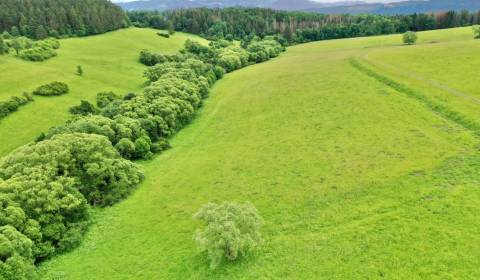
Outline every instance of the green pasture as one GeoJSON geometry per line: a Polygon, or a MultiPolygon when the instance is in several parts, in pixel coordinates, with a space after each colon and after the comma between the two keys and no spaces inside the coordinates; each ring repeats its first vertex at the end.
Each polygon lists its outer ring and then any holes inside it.
{"type": "MultiPolygon", "coordinates": [[[[480,159],[478,136],[454,118],[426,105],[430,100],[473,121],[478,120],[480,41],[474,41],[470,27],[420,33],[417,46],[403,46],[399,35],[316,42],[292,47],[277,59],[229,74],[217,83],[196,120],[172,139],[173,149],[144,163],[146,178],[135,193],[119,204],[95,213],[95,221],[80,248],[41,264],[39,273],[45,279],[476,279],[480,278],[480,159]],[[201,225],[191,217],[205,202],[238,201],[250,201],[257,207],[265,221],[263,232],[265,243],[261,250],[235,263],[211,270],[205,255],[198,251],[193,239],[194,230],[201,225]],[[401,90],[352,66],[352,60],[402,86],[401,90]],[[413,92],[425,99],[414,98],[405,92],[413,92]]],[[[66,108],[84,98],[92,98],[96,91],[110,89],[125,92],[140,89],[142,67],[134,62],[138,50],[147,46],[160,50],[166,45],[150,31],[131,29],[96,37],[64,41],[59,57],[44,65],[58,63],[64,57],[63,67],[44,80],[65,78],[72,85],[73,93],[60,99],[39,99],[0,123],[1,147],[3,153],[31,138],[47,127],[66,118],[66,108]],[[90,50],[78,51],[87,41],[105,50],[102,56],[82,56],[90,50]],[[84,78],[74,76],[75,64],[82,64],[86,73],[84,78]]],[[[9,94],[34,87],[38,83],[12,82],[10,87],[5,87],[3,75],[0,88],[13,88],[9,94]]],[[[9,63],[34,67],[43,67],[8,58],[9,63]]],[[[32,74],[32,79],[40,79],[42,69],[32,74]]]]}

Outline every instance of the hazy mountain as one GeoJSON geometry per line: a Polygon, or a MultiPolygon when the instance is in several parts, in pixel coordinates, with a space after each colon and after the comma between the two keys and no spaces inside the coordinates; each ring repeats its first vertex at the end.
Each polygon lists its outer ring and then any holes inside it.
{"type": "Polygon", "coordinates": [[[340,5],[345,5],[364,4],[364,2],[358,1],[345,1],[334,3],[321,3],[308,0],[146,0],[144,1],[137,1],[121,3],[118,3],[121,7],[127,10],[160,10],[184,8],[203,7],[217,8],[241,6],[244,7],[257,7],[270,8],[282,10],[303,10],[320,8],[333,7],[340,5]]]}
{"type": "Polygon", "coordinates": [[[452,10],[466,10],[473,11],[480,10],[480,0],[435,0],[421,1],[418,0],[414,1],[409,1],[392,3],[382,4],[370,4],[366,3],[342,6],[332,7],[308,8],[303,10],[315,11],[316,12],[332,14],[344,13],[357,14],[363,13],[382,14],[403,14],[422,13],[452,10]]]}
{"type": "Polygon", "coordinates": [[[345,1],[333,3],[321,3],[308,0],[146,0],[121,3],[117,4],[127,10],[161,10],[200,7],[220,8],[237,6],[250,7],[259,7],[270,8],[280,10],[291,10],[308,11],[333,14],[347,13],[356,14],[363,13],[386,14],[409,14],[417,12],[430,12],[450,10],[480,10],[480,0],[418,0],[389,3],[368,3],[360,1],[345,1]]]}

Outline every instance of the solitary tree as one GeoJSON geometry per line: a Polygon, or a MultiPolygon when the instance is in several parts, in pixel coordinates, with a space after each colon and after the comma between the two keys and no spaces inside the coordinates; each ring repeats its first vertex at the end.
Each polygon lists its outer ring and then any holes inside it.
{"type": "Polygon", "coordinates": [[[83,71],[82,66],[78,65],[77,67],[76,74],[80,76],[84,75],[83,74],[83,71]]]}
{"type": "Polygon", "coordinates": [[[0,38],[0,55],[3,54],[7,51],[7,47],[1,35],[0,38]]]}
{"type": "Polygon", "coordinates": [[[260,232],[263,221],[255,207],[249,203],[241,204],[225,202],[221,204],[209,203],[202,207],[193,217],[205,222],[205,228],[197,231],[194,237],[201,249],[207,252],[209,258],[211,268],[215,268],[225,260],[232,261],[236,260],[239,256],[243,256],[259,247],[263,243],[260,232]]]}
{"type": "Polygon", "coordinates": [[[169,35],[173,35],[175,32],[175,30],[172,22],[170,21],[168,21],[167,24],[167,28],[169,35]]]}
{"type": "Polygon", "coordinates": [[[403,42],[408,45],[412,45],[415,44],[418,38],[416,32],[408,31],[403,35],[403,42]]]}
{"type": "Polygon", "coordinates": [[[18,55],[20,50],[24,48],[26,46],[22,43],[25,42],[20,38],[16,38],[12,40],[11,41],[10,43],[12,48],[15,49],[17,55],[18,55]]]}
{"type": "Polygon", "coordinates": [[[14,37],[20,36],[20,33],[17,27],[15,26],[14,25],[11,29],[11,33],[10,34],[14,37]]]}
{"type": "Polygon", "coordinates": [[[480,39],[480,25],[475,25],[474,27],[473,25],[474,37],[476,39],[480,39]]]}

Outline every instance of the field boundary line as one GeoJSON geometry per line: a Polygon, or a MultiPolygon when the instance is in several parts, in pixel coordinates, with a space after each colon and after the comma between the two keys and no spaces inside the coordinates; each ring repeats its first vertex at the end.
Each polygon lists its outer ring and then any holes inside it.
{"type": "Polygon", "coordinates": [[[383,84],[403,94],[422,103],[434,112],[446,119],[451,121],[472,132],[477,136],[480,136],[480,124],[466,117],[460,113],[451,109],[444,105],[434,101],[429,98],[424,94],[400,83],[365,66],[353,57],[348,60],[353,67],[361,72],[383,84]]]}
{"type": "Polygon", "coordinates": [[[408,72],[401,68],[393,66],[393,65],[381,62],[373,62],[369,57],[368,53],[362,57],[366,63],[375,67],[386,68],[392,71],[397,73],[399,75],[404,77],[413,79],[427,84],[435,88],[446,92],[455,96],[463,98],[472,102],[476,104],[480,104],[480,98],[471,95],[451,87],[443,83],[436,80],[426,78],[417,73],[418,72],[410,71],[408,72]]]}

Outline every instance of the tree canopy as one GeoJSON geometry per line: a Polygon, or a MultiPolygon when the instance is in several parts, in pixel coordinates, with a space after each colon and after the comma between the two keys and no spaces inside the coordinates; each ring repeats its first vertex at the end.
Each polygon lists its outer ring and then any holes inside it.
{"type": "Polygon", "coordinates": [[[128,25],[128,19],[122,9],[109,1],[105,0],[37,0],[33,1],[25,0],[2,0],[0,3],[0,32],[7,31],[14,36],[24,36],[36,39],[44,39],[48,37],[71,36],[82,36],[102,33],[124,27],[128,25]]]}

